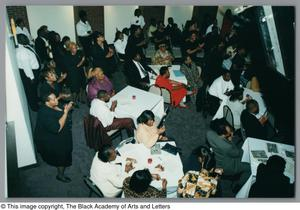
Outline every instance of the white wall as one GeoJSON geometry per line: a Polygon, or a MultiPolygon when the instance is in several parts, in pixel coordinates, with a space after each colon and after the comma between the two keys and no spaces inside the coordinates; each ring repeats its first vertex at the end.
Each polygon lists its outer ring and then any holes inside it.
{"type": "Polygon", "coordinates": [[[108,44],[113,43],[115,37],[116,29],[117,27],[120,31],[121,30],[126,27],[130,28],[130,21],[134,15],[134,10],[138,8],[138,6],[104,6],[104,25],[105,39],[107,40],[108,44]]]}
{"type": "Polygon", "coordinates": [[[182,25],[185,25],[186,21],[191,19],[193,14],[193,6],[165,6],[165,15],[164,22],[166,26],[167,24],[167,20],[169,17],[173,17],[174,21],[174,23],[176,23],[178,24],[178,28],[182,29],[182,25]]]}
{"type": "Polygon", "coordinates": [[[15,50],[14,44],[8,33],[10,28],[7,19],[6,22],[6,43],[5,47],[6,57],[5,61],[6,81],[6,103],[7,117],[6,121],[14,121],[15,125],[15,129],[16,145],[17,155],[18,167],[22,167],[36,163],[36,159],[34,150],[32,134],[31,129],[31,125],[29,117],[28,107],[26,98],[16,61],[15,50]]]}
{"type": "Polygon", "coordinates": [[[59,33],[61,37],[65,36],[69,36],[71,40],[75,41],[75,34],[74,13],[73,6],[26,6],[27,10],[28,19],[31,33],[34,39],[35,38],[37,37],[37,31],[39,27],[43,25],[47,25],[49,32],[53,30],[59,33]]]}

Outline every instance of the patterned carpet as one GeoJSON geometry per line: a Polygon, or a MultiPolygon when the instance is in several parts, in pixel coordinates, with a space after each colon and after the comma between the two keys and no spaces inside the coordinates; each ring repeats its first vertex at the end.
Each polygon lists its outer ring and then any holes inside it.
{"type": "MultiPolygon", "coordinates": [[[[93,157],[95,152],[87,147],[84,136],[83,125],[83,117],[88,114],[89,110],[86,104],[80,104],[80,108],[75,110],[73,113],[73,165],[66,169],[66,175],[73,179],[71,183],[65,184],[60,182],[55,179],[56,172],[56,168],[49,166],[43,162],[37,153],[38,166],[25,169],[21,169],[19,174],[20,176],[20,197],[83,197],[81,198],[88,197],[89,191],[83,180],[83,175],[88,175],[93,157]]],[[[204,119],[201,113],[197,113],[194,106],[190,101],[189,105],[189,109],[172,109],[169,114],[166,120],[166,129],[167,135],[172,137],[176,140],[177,146],[182,149],[182,153],[181,157],[183,164],[193,149],[200,145],[205,144],[205,134],[208,128],[211,117],[204,119]]],[[[122,70],[122,64],[118,71],[114,74],[112,80],[117,92],[126,86],[125,79],[122,70]]],[[[230,192],[226,192],[226,184],[223,190],[223,196],[225,197],[232,196],[230,192]]],[[[112,142],[116,145],[120,142],[120,139],[116,139],[112,142]]],[[[34,116],[33,117],[33,124],[35,123],[34,116]]],[[[125,131],[122,136],[126,136],[125,131]]]]}

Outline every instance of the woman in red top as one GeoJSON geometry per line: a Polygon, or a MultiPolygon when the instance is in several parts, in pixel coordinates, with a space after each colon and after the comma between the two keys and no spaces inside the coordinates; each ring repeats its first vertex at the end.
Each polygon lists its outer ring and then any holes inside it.
{"type": "Polygon", "coordinates": [[[170,75],[170,74],[169,70],[167,66],[164,66],[160,68],[160,74],[157,78],[155,84],[156,85],[163,88],[166,88],[171,94],[172,105],[181,107],[182,108],[187,108],[187,107],[182,101],[183,98],[187,95],[187,91],[184,85],[184,84],[174,81],[169,79],[170,75]]]}

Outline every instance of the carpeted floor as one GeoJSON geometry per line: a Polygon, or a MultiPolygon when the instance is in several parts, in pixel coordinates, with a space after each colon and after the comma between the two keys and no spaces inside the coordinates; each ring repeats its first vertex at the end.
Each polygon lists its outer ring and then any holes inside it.
{"type": "MultiPolygon", "coordinates": [[[[83,117],[88,114],[89,110],[86,104],[80,104],[80,108],[75,110],[73,113],[73,163],[71,167],[67,168],[66,173],[68,176],[72,178],[72,182],[67,184],[59,182],[55,178],[56,172],[56,168],[50,166],[43,162],[39,154],[37,154],[38,165],[35,167],[25,169],[21,169],[19,173],[20,179],[20,187],[19,192],[20,197],[88,197],[89,191],[83,180],[83,175],[88,175],[93,157],[95,152],[87,147],[85,141],[83,127],[83,117]]],[[[200,145],[205,144],[205,134],[208,128],[211,117],[209,116],[205,120],[201,113],[196,112],[195,107],[192,103],[189,103],[189,109],[172,109],[169,114],[166,120],[166,129],[167,135],[176,139],[177,146],[182,149],[182,153],[181,157],[183,164],[193,149],[200,145]]],[[[117,92],[126,86],[125,79],[122,70],[122,64],[119,69],[113,76],[112,81],[117,92]]],[[[225,184],[222,191],[222,197],[231,197],[232,195],[227,185],[225,184]]],[[[116,145],[121,141],[118,138],[113,140],[114,145],[116,145]]],[[[33,125],[35,124],[34,115],[33,116],[33,125]]],[[[125,131],[123,136],[126,136],[125,131]]]]}

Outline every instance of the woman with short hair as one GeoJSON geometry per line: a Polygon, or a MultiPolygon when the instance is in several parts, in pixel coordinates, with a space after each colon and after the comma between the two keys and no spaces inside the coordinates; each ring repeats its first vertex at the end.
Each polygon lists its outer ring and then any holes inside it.
{"type": "Polygon", "coordinates": [[[159,43],[159,48],[156,52],[152,58],[152,64],[155,65],[172,65],[174,58],[171,53],[167,50],[167,45],[165,43],[161,43],[160,45],[159,43]]]}
{"type": "Polygon", "coordinates": [[[93,33],[93,37],[94,43],[92,47],[91,48],[91,55],[93,59],[93,68],[98,67],[102,68],[105,73],[108,77],[111,77],[112,73],[117,69],[116,63],[114,57],[115,52],[113,48],[109,46],[108,45],[106,41],[103,33],[97,31],[93,33]]]}
{"type": "Polygon", "coordinates": [[[168,140],[168,138],[162,134],[166,131],[164,126],[158,129],[155,122],[155,117],[153,112],[149,110],[145,110],[137,119],[138,126],[137,128],[136,139],[138,143],[144,144],[147,148],[151,148],[158,140],[168,140]]]}
{"type": "Polygon", "coordinates": [[[65,99],[71,96],[71,95],[62,93],[62,88],[60,83],[66,78],[67,74],[62,74],[60,78],[58,78],[54,69],[48,68],[42,72],[42,76],[44,80],[41,84],[39,88],[39,96],[41,97],[48,93],[49,92],[51,92],[55,94],[58,100],[61,99],[65,99]]]}
{"type": "Polygon", "coordinates": [[[125,196],[125,198],[165,198],[167,193],[166,194],[167,180],[165,179],[160,179],[160,176],[156,174],[151,174],[148,169],[143,169],[145,170],[139,170],[134,172],[132,176],[125,179],[123,184],[123,188],[125,196]],[[161,191],[151,186],[150,185],[153,179],[160,180],[162,181],[162,189],[161,191]]]}
{"type": "Polygon", "coordinates": [[[85,88],[86,80],[84,71],[84,67],[85,57],[82,53],[81,51],[78,51],[77,44],[73,42],[70,42],[68,46],[69,52],[66,54],[65,59],[65,65],[67,69],[67,75],[68,73],[67,80],[67,84],[70,88],[74,102],[79,102],[79,101],[83,102],[84,88],[85,88]]]}
{"type": "Polygon", "coordinates": [[[169,70],[167,66],[164,66],[160,68],[160,75],[156,78],[156,82],[155,83],[158,87],[165,88],[171,93],[171,95],[172,105],[176,107],[177,106],[183,108],[187,108],[187,106],[182,102],[183,98],[187,95],[187,91],[185,86],[184,84],[168,79],[170,78],[170,74],[169,70]]]}
{"type": "Polygon", "coordinates": [[[37,147],[37,151],[41,154],[43,160],[48,164],[52,166],[57,167],[57,174],[56,179],[62,182],[68,183],[72,180],[64,174],[65,168],[72,165],[72,151],[73,147],[72,138],[72,127],[71,116],[69,113],[72,107],[73,102],[70,102],[63,107],[59,107],[57,98],[54,93],[49,92],[43,96],[42,99],[44,103],[40,109],[38,113],[36,126],[35,131],[35,142],[37,147]]]}
{"type": "Polygon", "coordinates": [[[97,67],[93,69],[92,72],[93,77],[92,78],[88,84],[87,91],[87,98],[90,103],[95,97],[96,99],[97,95],[97,94],[99,90],[106,90],[107,93],[111,96],[113,96],[115,93],[112,82],[109,79],[104,73],[102,69],[99,67],[97,67]]]}
{"type": "Polygon", "coordinates": [[[188,169],[184,176],[179,180],[178,185],[178,196],[186,198],[203,198],[201,197],[207,198],[211,196],[216,194],[219,175],[222,175],[223,169],[219,168],[215,168],[215,161],[213,152],[209,151],[211,150],[205,146],[200,146],[195,149],[189,159],[188,169]],[[194,177],[198,181],[196,182],[193,181],[194,177]]]}
{"type": "Polygon", "coordinates": [[[125,59],[125,51],[127,44],[128,39],[127,35],[121,32],[122,31],[117,31],[115,36],[114,45],[116,51],[119,57],[120,61],[124,61],[125,59]]]}

